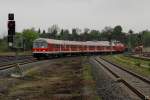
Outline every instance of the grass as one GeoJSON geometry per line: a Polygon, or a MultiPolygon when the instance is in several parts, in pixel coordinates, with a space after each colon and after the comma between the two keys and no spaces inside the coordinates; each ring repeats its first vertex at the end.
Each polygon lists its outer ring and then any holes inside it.
{"type": "Polygon", "coordinates": [[[150,68],[149,64],[150,62],[149,61],[145,61],[140,59],[133,58],[122,55],[114,55],[112,56],[107,56],[103,57],[105,58],[121,65],[124,67],[126,67],[126,68],[135,72],[146,77],[150,78],[150,68]]]}
{"type": "Polygon", "coordinates": [[[92,66],[86,65],[85,64],[83,74],[84,80],[93,80],[93,78],[91,74],[92,74],[91,67],[92,66]]]}
{"type": "Polygon", "coordinates": [[[85,63],[81,66],[83,66],[83,74],[84,86],[86,90],[86,91],[91,92],[92,96],[93,95],[91,99],[92,100],[100,100],[100,98],[96,93],[96,86],[95,82],[93,78],[92,71],[92,67],[89,63],[85,63]]]}

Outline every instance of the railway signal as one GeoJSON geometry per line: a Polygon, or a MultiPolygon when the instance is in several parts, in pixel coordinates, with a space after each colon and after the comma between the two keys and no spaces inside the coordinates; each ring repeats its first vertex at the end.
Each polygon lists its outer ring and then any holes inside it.
{"type": "Polygon", "coordinates": [[[8,31],[8,46],[11,47],[13,46],[13,44],[15,33],[15,28],[16,24],[15,26],[14,14],[13,13],[9,13],[8,16],[8,25],[7,23],[8,31]]]}

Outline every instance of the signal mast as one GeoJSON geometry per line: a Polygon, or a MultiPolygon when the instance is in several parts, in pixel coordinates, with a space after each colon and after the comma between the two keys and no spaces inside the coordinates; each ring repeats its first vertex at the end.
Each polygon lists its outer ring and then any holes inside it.
{"type": "Polygon", "coordinates": [[[8,16],[8,25],[7,23],[8,29],[8,46],[11,48],[13,48],[13,45],[15,33],[15,27],[16,27],[14,18],[14,14],[13,13],[9,13],[8,16]]]}

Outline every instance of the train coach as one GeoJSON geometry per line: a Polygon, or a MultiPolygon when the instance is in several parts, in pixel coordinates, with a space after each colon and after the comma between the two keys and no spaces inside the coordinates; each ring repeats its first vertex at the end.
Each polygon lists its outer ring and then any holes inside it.
{"type": "Polygon", "coordinates": [[[50,39],[42,38],[38,38],[40,39],[36,39],[33,43],[33,47],[32,52],[33,52],[33,56],[37,58],[44,57],[62,56],[67,55],[87,55],[92,54],[109,53],[120,53],[124,51],[125,50],[125,46],[121,43],[117,41],[115,41],[111,43],[108,41],[88,41],[84,42],[78,41],[72,41],[60,40],[50,39]]]}

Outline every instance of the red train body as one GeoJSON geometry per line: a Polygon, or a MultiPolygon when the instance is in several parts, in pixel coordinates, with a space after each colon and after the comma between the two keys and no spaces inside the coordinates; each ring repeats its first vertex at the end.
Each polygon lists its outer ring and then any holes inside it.
{"type": "Polygon", "coordinates": [[[107,41],[87,41],[85,42],[73,41],[57,40],[53,39],[39,38],[34,41],[33,46],[32,53],[33,51],[33,56],[37,58],[42,57],[56,56],[67,55],[85,54],[90,54],[107,53],[111,53],[111,52],[115,53],[119,53],[124,52],[125,48],[125,47],[122,43],[118,42],[113,42],[111,43],[107,41]]]}

